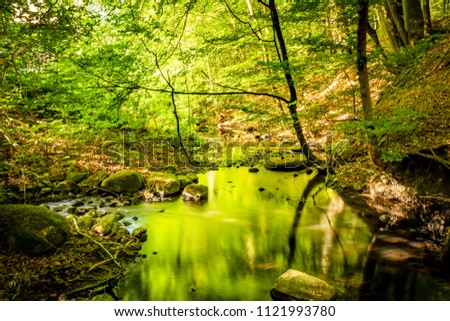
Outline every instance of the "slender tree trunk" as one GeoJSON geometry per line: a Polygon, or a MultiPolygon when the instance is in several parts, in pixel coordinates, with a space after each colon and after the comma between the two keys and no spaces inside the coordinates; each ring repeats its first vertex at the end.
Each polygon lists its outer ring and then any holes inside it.
{"type": "Polygon", "coordinates": [[[377,5],[376,13],[381,26],[382,31],[384,32],[389,42],[392,49],[396,50],[405,45],[403,42],[401,37],[390,14],[390,12],[386,4],[385,6],[377,5]]]}
{"type": "Polygon", "coordinates": [[[430,35],[432,26],[431,19],[430,4],[430,0],[422,0],[422,7],[424,23],[424,36],[426,37],[430,35]]]}
{"type": "MultiPolygon", "coordinates": [[[[360,86],[360,93],[362,104],[362,109],[365,121],[370,123],[373,119],[373,112],[368,73],[366,51],[367,43],[367,34],[368,18],[369,0],[358,0],[359,4],[358,13],[357,46],[357,62],[356,60],[358,74],[358,78],[360,86]]],[[[367,133],[368,146],[367,146],[369,155],[373,163],[377,166],[382,167],[383,165],[377,145],[377,140],[375,135],[370,133],[374,129],[373,125],[366,127],[367,133]]]]}
{"type": "Polygon", "coordinates": [[[408,37],[408,43],[413,47],[419,40],[423,38],[424,34],[424,22],[422,8],[420,0],[402,0],[403,13],[403,17],[405,24],[405,29],[407,33],[408,37]]]}
{"type": "Polygon", "coordinates": [[[405,23],[403,15],[402,17],[402,12],[396,0],[386,0],[386,11],[388,11],[388,14],[392,19],[398,32],[400,35],[403,43],[405,44],[409,43],[408,36],[407,32],[405,28],[405,23]]]}
{"type": "MultiPolygon", "coordinates": [[[[307,157],[309,163],[322,163],[322,161],[316,157],[310,149],[303,132],[303,129],[299,120],[297,109],[297,99],[298,99],[294,81],[292,75],[288,54],[280,23],[277,9],[275,4],[275,0],[269,0],[268,8],[270,9],[274,33],[275,33],[281,55],[281,63],[283,64],[284,74],[289,90],[290,96],[288,106],[294,129],[298,140],[301,146],[303,154],[307,157]]],[[[258,1],[260,2],[267,6],[263,1],[258,1]]]]}

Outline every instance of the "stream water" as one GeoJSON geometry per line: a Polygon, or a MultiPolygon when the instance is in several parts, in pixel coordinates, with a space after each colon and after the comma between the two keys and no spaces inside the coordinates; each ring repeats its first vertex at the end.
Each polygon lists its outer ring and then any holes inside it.
{"type": "MultiPolygon", "coordinates": [[[[345,300],[450,300],[450,283],[434,273],[407,260],[408,256],[422,253],[415,250],[425,244],[384,233],[377,238],[384,242],[381,246],[375,247],[371,230],[365,221],[331,189],[327,189],[314,173],[275,172],[262,169],[259,173],[249,173],[247,168],[223,168],[199,175],[200,182],[209,187],[209,199],[202,203],[185,202],[181,199],[156,203],[142,203],[132,206],[103,208],[109,212],[122,211],[131,230],[144,225],[148,230],[148,240],[143,243],[142,253],[148,256],[144,259],[139,259],[128,271],[118,287],[119,296],[124,300],[155,301],[198,300],[206,301],[211,300],[272,300],[269,293],[276,278],[291,268],[325,280],[335,286],[345,300]]],[[[62,214],[67,214],[67,208],[74,205],[77,200],[46,203],[51,208],[63,207],[62,214]]],[[[101,201],[97,198],[83,198],[82,207],[95,208],[101,201]]]]}
{"type": "MultiPolygon", "coordinates": [[[[119,287],[119,295],[125,300],[271,300],[269,293],[275,279],[288,269],[293,268],[326,280],[342,292],[345,299],[355,300],[361,298],[361,285],[367,276],[364,272],[370,242],[372,235],[366,223],[333,191],[313,179],[314,175],[274,172],[262,170],[258,173],[249,173],[247,168],[226,168],[200,175],[200,182],[209,186],[209,200],[203,203],[187,203],[179,199],[173,202],[145,203],[125,208],[127,217],[138,216],[135,226],[147,226],[149,239],[143,245],[143,252],[149,256],[137,262],[127,273],[125,280],[119,287]]],[[[395,273],[405,274],[408,279],[396,278],[391,279],[383,267],[382,272],[388,283],[383,284],[383,280],[371,279],[371,284],[381,283],[375,294],[365,295],[369,299],[450,299],[450,287],[416,271],[412,272],[396,269],[395,273]],[[395,293],[404,289],[404,297],[395,297],[395,293]]]]}

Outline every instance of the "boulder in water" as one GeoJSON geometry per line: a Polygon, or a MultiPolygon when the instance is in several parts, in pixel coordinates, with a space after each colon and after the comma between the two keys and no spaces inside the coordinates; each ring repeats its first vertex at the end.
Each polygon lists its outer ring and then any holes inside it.
{"type": "Polygon", "coordinates": [[[34,256],[48,253],[55,250],[68,236],[70,232],[70,225],[67,219],[63,216],[43,206],[23,205],[0,205],[0,248],[7,250],[18,250],[34,256]]]}
{"type": "Polygon", "coordinates": [[[326,282],[322,280],[299,271],[292,269],[290,269],[277,278],[271,291],[271,295],[274,300],[323,301],[336,300],[338,294],[335,288],[326,282]]]}
{"type": "Polygon", "coordinates": [[[123,170],[113,174],[102,182],[101,187],[106,190],[118,193],[125,193],[130,192],[130,193],[138,191],[142,189],[144,185],[142,176],[139,172],[132,170],[123,170]]]}
{"type": "Polygon", "coordinates": [[[185,201],[197,201],[206,200],[208,197],[208,188],[206,185],[196,184],[191,184],[186,187],[183,191],[182,195],[182,199],[185,201]]]}
{"type": "Polygon", "coordinates": [[[181,186],[180,182],[175,174],[169,173],[153,172],[147,178],[147,185],[151,193],[152,192],[156,192],[162,195],[162,196],[166,196],[173,195],[179,192],[181,186]]]}

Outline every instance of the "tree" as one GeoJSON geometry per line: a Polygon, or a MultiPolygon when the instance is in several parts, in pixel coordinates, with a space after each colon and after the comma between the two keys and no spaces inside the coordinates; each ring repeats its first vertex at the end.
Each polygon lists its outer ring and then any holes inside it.
{"type": "Polygon", "coordinates": [[[408,44],[413,46],[426,35],[428,35],[431,27],[431,18],[429,12],[429,0],[423,0],[423,8],[421,4],[421,0],[385,0],[384,7],[384,11],[378,6],[378,15],[393,49],[397,49],[408,44]]]}
{"type": "Polygon", "coordinates": [[[290,96],[288,102],[288,107],[290,115],[292,119],[292,124],[304,155],[307,156],[309,162],[314,163],[314,162],[321,163],[321,160],[316,157],[309,147],[303,132],[303,129],[300,122],[297,111],[297,101],[298,99],[294,81],[292,75],[288,54],[276,6],[275,0],[269,0],[268,4],[261,0],[258,1],[269,9],[272,21],[272,27],[275,35],[276,41],[279,47],[280,54],[279,55],[280,62],[283,66],[284,74],[289,91],[290,96]]]}
{"type": "Polygon", "coordinates": [[[358,78],[360,89],[360,93],[364,118],[365,122],[369,124],[366,128],[367,132],[367,142],[368,153],[373,163],[377,166],[382,167],[383,163],[380,157],[380,153],[377,146],[377,141],[376,136],[371,132],[375,129],[371,123],[373,120],[373,110],[372,103],[367,64],[367,33],[369,4],[369,0],[358,0],[359,5],[358,14],[357,45],[357,58],[356,62],[358,74],[358,78]]]}

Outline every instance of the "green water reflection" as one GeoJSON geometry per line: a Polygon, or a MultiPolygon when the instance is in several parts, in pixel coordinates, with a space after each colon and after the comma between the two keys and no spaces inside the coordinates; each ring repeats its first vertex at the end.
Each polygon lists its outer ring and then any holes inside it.
{"type": "Polygon", "coordinates": [[[275,279],[290,267],[329,281],[350,298],[357,296],[371,235],[365,223],[350,210],[335,192],[324,187],[323,183],[312,181],[315,175],[272,172],[263,170],[258,173],[249,173],[247,168],[226,168],[200,175],[200,182],[209,186],[209,200],[202,204],[185,203],[181,200],[152,204],[145,203],[128,208],[127,216],[139,216],[138,224],[148,227],[148,241],[143,244],[143,250],[149,257],[136,263],[128,272],[126,282],[118,289],[124,300],[270,300],[269,292],[275,279]],[[158,209],[165,209],[159,214],[158,209]]]}

